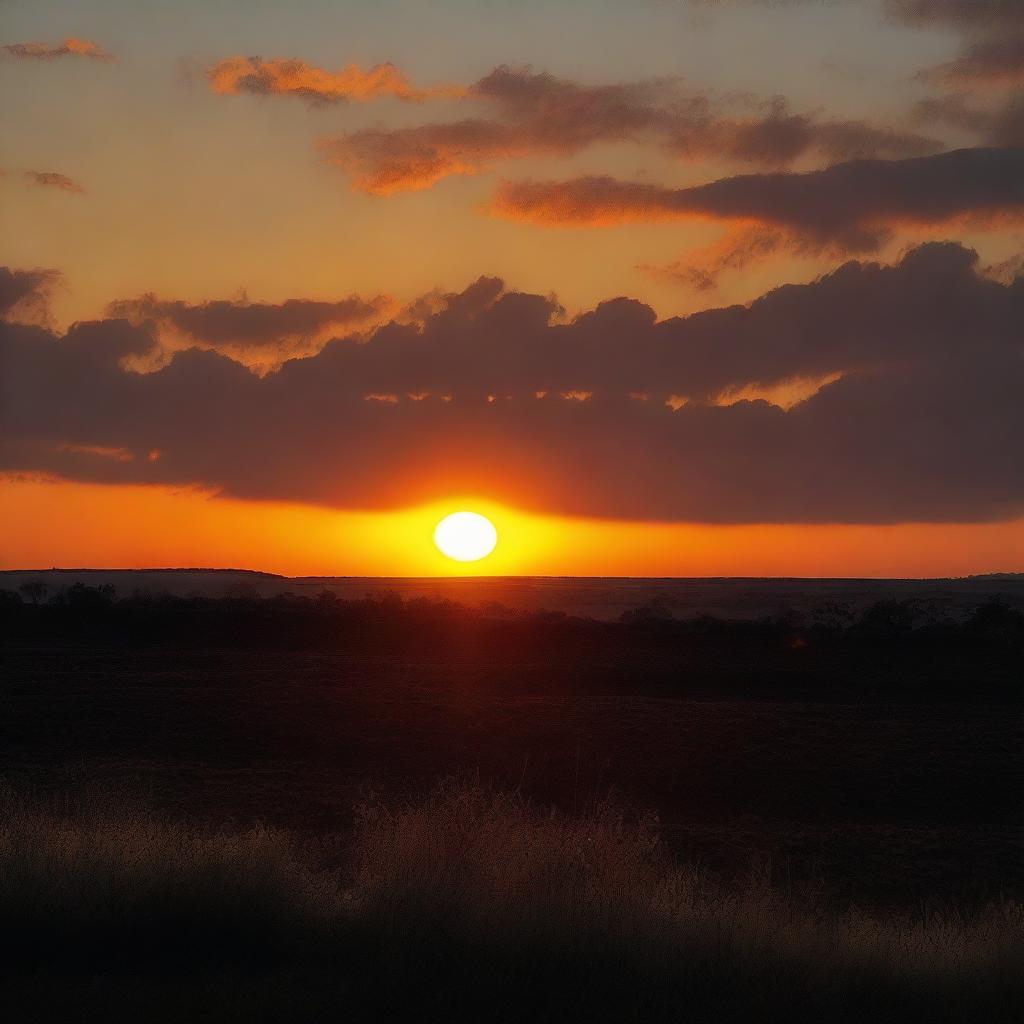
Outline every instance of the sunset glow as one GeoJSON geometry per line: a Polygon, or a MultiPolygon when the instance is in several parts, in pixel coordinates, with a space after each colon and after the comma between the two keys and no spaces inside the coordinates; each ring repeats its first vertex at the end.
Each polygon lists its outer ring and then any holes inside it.
{"type": "Polygon", "coordinates": [[[4,104],[0,263],[3,564],[100,564],[118,550],[120,564],[235,561],[254,568],[352,573],[919,573],[1019,570],[1024,493],[1014,459],[1021,435],[1020,291],[1023,158],[1015,51],[978,47],[982,25],[947,3],[823,4],[497,4],[468,41],[465,3],[304,4],[286,18],[259,4],[242,22],[192,0],[176,6],[47,1],[5,8],[0,87],[20,101],[4,104]],[[482,510],[502,540],[484,559],[443,555],[431,538],[439,518],[458,508],[482,510]],[[59,509],[87,504],[82,518],[39,544],[34,529],[41,493],[59,509]],[[316,546],[278,526],[299,517],[332,525],[344,542],[316,546]],[[165,538],[147,534],[141,508],[186,507],[165,538]]]}
{"type": "Polygon", "coordinates": [[[442,553],[458,562],[474,562],[489,556],[497,544],[497,535],[494,525],[485,517],[472,511],[460,511],[448,515],[438,523],[433,535],[434,543],[442,553]]]}
{"type": "Polygon", "coordinates": [[[1024,565],[1024,519],[999,524],[730,526],[615,521],[529,514],[474,496],[387,512],[342,512],[274,502],[241,502],[190,489],[8,480],[2,484],[2,514],[6,528],[0,568],[188,566],[254,567],[284,575],[427,576],[497,575],[694,576],[958,576],[1024,565]],[[453,506],[477,509],[493,523],[501,540],[491,555],[476,562],[458,562],[442,554],[433,541],[434,529],[453,506]]]}

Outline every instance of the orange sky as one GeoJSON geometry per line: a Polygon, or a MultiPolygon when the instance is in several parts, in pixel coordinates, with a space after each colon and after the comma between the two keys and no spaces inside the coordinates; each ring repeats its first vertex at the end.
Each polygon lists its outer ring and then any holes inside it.
{"type": "Polygon", "coordinates": [[[292,575],[501,575],[718,576],[956,576],[993,571],[1024,571],[1024,520],[995,524],[862,526],[832,525],[715,526],[641,523],[547,517],[522,513],[465,495],[433,505],[388,513],[337,512],[290,504],[238,502],[184,489],[7,481],[0,494],[1,568],[98,567],[239,567],[292,575]],[[435,550],[431,537],[435,524],[449,511],[471,509],[488,515],[498,528],[499,543],[493,555],[474,564],[455,563],[435,550]]]}

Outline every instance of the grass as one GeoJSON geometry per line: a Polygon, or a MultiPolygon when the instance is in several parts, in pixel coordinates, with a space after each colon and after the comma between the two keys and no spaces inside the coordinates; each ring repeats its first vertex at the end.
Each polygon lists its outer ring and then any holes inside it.
{"type": "Polygon", "coordinates": [[[653,820],[633,820],[611,805],[596,804],[573,816],[532,805],[519,795],[464,782],[445,782],[422,802],[393,808],[372,804],[361,807],[352,836],[311,842],[274,828],[213,828],[106,801],[63,804],[8,791],[0,799],[0,918],[3,922],[2,987],[19,1020],[66,1020],[101,1013],[105,1019],[309,1021],[313,1020],[620,1021],[1010,1021],[1021,1006],[1022,908],[1006,901],[967,915],[952,908],[880,918],[853,911],[837,913],[779,893],[761,877],[728,887],[668,856],[653,820]]]}

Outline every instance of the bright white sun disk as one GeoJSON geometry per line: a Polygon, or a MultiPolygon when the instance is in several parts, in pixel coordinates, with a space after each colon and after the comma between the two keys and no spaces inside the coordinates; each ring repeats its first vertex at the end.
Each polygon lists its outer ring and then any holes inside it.
{"type": "Polygon", "coordinates": [[[497,542],[497,533],[494,526],[485,516],[469,511],[460,511],[448,515],[438,523],[434,531],[434,541],[439,550],[448,557],[461,562],[476,561],[485,557],[493,551],[497,542]]]}

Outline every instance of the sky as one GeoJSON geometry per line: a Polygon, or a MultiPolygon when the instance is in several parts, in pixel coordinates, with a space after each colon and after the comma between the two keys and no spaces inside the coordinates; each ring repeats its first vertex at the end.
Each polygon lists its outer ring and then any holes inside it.
{"type": "Polygon", "coordinates": [[[353,0],[0,1],[0,567],[226,565],[297,574],[402,574],[935,576],[1024,569],[1024,4],[1017,0],[353,0]],[[445,559],[429,540],[437,519],[462,507],[490,515],[499,530],[495,554],[470,565],[445,559]]]}

